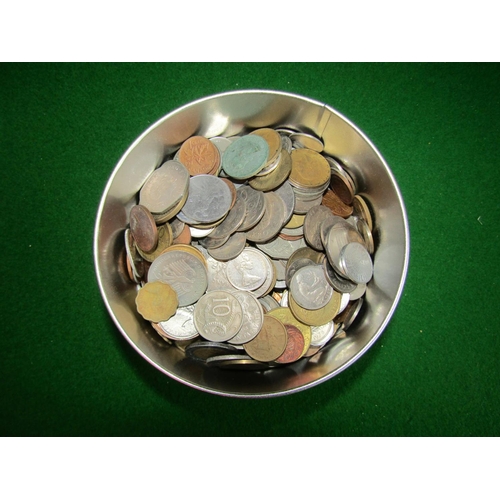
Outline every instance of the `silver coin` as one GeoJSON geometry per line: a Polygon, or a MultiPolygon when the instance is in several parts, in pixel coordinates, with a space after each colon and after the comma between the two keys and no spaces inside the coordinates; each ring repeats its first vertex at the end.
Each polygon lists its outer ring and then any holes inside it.
{"type": "Polygon", "coordinates": [[[303,237],[297,240],[285,240],[281,238],[277,237],[267,242],[262,244],[256,244],[257,248],[264,252],[267,255],[272,258],[279,259],[289,259],[293,253],[302,248],[308,247],[303,237]]]}
{"type": "Polygon", "coordinates": [[[273,190],[272,191],[280,196],[284,203],[286,207],[285,225],[289,221],[293,215],[295,204],[295,196],[294,191],[291,185],[287,180],[281,186],[273,190]]]}
{"type": "Polygon", "coordinates": [[[373,264],[370,255],[364,246],[360,243],[356,242],[352,242],[343,247],[340,256],[340,265],[345,271],[346,276],[355,283],[360,284],[368,283],[371,279],[373,274],[373,264]]]}
{"type": "Polygon", "coordinates": [[[232,293],[241,304],[243,312],[243,323],[238,333],[228,341],[231,344],[241,345],[255,338],[260,331],[264,320],[263,308],[257,299],[250,292],[242,291],[237,291],[232,293]]]}
{"type": "Polygon", "coordinates": [[[294,133],[290,135],[290,139],[292,143],[296,142],[300,144],[301,146],[306,148],[311,149],[319,153],[323,151],[324,147],[323,142],[319,139],[311,134],[301,133],[294,133]]]}
{"type": "Polygon", "coordinates": [[[341,300],[338,313],[337,314],[337,315],[343,312],[346,308],[350,301],[350,294],[348,293],[343,293],[341,296],[341,300]]]}
{"type": "Polygon", "coordinates": [[[190,226],[189,227],[192,239],[193,238],[203,238],[211,234],[215,228],[215,227],[204,229],[197,228],[190,226]]]}
{"type": "Polygon", "coordinates": [[[309,310],[316,310],[325,307],[333,296],[333,290],[326,280],[321,266],[317,265],[306,266],[298,270],[293,276],[290,283],[290,291],[295,301],[299,306],[309,310]]]}
{"type": "Polygon", "coordinates": [[[304,236],[304,226],[301,226],[297,228],[289,228],[283,227],[280,232],[280,234],[288,236],[304,236]]]}
{"type": "Polygon", "coordinates": [[[279,303],[280,305],[280,307],[288,307],[288,299],[289,293],[288,289],[285,289],[282,293],[281,299],[279,303]]]}
{"type": "Polygon", "coordinates": [[[366,283],[361,283],[363,284],[358,284],[355,289],[351,292],[350,293],[350,300],[353,301],[358,299],[362,297],[366,293],[367,285],[366,283]]]}
{"type": "Polygon", "coordinates": [[[332,217],[326,218],[320,223],[319,230],[320,236],[322,243],[324,249],[327,243],[326,242],[329,230],[337,223],[340,222],[344,222],[343,218],[332,214],[332,217]]]}
{"type": "Polygon", "coordinates": [[[244,250],[246,243],[246,238],[245,233],[235,233],[228,238],[223,245],[216,248],[208,248],[208,252],[211,256],[217,260],[222,261],[228,261],[236,258],[244,250]]]}
{"type": "Polygon", "coordinates": [[[273,171],[279,166],[282,159],[282,155],[280,151],[279,153],[274,161],[264,168],[259,172],[255,175],[258,177],[264,176],[271,173],[273,171]]]}
{"type": "Polygon", "coordinates": [[[211,249],[215,249],[220,247],[224,245],[228,240],[230,236],[229,233],[228,235],[218,238],[214,238],[210,235],[204,238],[199,239],[199,243],[200,245],[208,250],[211,249]]]}
{"type": "Polygon", "coordinates": [[[327,258],[334,269],[342,276],[351,279],[346,273],[340,259],[342,249],[348,244],[354,242],[361,244],[363,244],[363,239],[356,229],[348,223],[344,221],[337,223],[331,227],[324,241],[325,251],[327,258]]]}
{"type": "Polygon", "coordinates": [[[233,291],[237,289],[228,281],[226,270],[227,266],[227,262],[218,261],[212,257],[207,253],[206,259],[207,263],[207,273],[208,281],[207,292],[218,290],[233,291]]]}
{"type": "Polygon", "coordinates": [[[187,191],[189,184],[189,173],[185,167],[178,161],[170,160],[163,164],[151,174],[142,187],[139,194],[139,203],[155,214],[161,214],[170,210],[181,202],[187,191]]]}
{"type": "Polygon", "coordinates": [[[246,204],[244,200],[240,198],[237,198],[234,205],[229,212],[221,224],[218,225],[210,236],[212,238],[217,238],[228,237],[236,231],[241,225],[246,215],[246,204]]]}
{"type": "Polygon", "coordinates": [[[331,265],[328,260],[329,259],[324,259],[322,264],[326,279],[333,289],[341,293],[350,293],[354,291],[360,285],[357,285],[351,281],[339,275],[331,265]]]}
{"type": "Polygon", "coordinates": [[[364,298],[363,300],[363,297],[354,302],[354,307],[350,308],[349,312],[345,318],[344,317],[343,325],[343,329],[346,330],[353,324],[360,312],[363,304],[364,298]]]}
{"type": "Polygon", "coordinates": [[[279,303],[270,295],[265,295],[257,299],[262,306],[265,312],[269,312],[271,310],[281,307],[279,303]]]}
{"type": "Polygon", "coordinates": [[[294,213],[301,215],[307,214],[310,209],[315,206],[321,205],[322,201],[322,193],[318,196],[310,200],[303,201],[295,192],[296,196],[295,201],[294,213]]]}
{"type": "Polygon", "coordinates": [[[239,352],[236,348],[226,343],[206,341],[198,341],[192,343],[186,347],[185,352],[186,356],[198,362],[206,362],[208,358],[219,355],[235,354],[239,352]]]}
{"type": "Polygon", "coordinates": [[[226,291],[213,291],[207,293],[201,297],[195,306],[194,313],[194,323],[197,330],[202,337],[210,341],[221,342],[229,340],[236,335],[242,326],[243,318],[243,313],[242,308],[238,300],[230,293],[226,291]]]}
{"type": "Polygon", "coordinates": [[[248,247],[244,249],[238,257],[228,262],[226,269],[228,280],[236,289],[248,291],[256,290],[263,285],[269,272],[268,265],[266,257],[263,253],[256,249],[248,247]]]}
{"type": "Polygon", "coordinates": [[[221,156],[222,158],[222,155],[227,148],[232,142],[232,141],[225,137],[217,136],[219,137],[214,137],[209,139],[217,148],[218,149],[221,156]]]}
{"type": "Polygon", "coordinates": [[[267,295],[274,286],[275,288],[276,280],[276,273],[273,265],[269,257],[264,254],[264,258],[266,263],[265,280],[263,284],[258,288],[254,290],[251,290],[251,293],[255,295],[258,299],[264,295],[267,295]]]}
{"type": "Polygon", "coordinates": [[[320,228],[321,224],[327,220],[331,220],[334,216],[329,208],[323,205],[319,205],[313,207],[306,213],[303,226],[303,232],[305,239],[314,250],[323,251],[324,247],[322,242],[320,228]]]}
{"type": "Polygon", "coordinates": [[[296,272],[302,268],[307,266],[316,265],[311,259],[305,258],[300,258],[295,260],[294,260],[286,265],[285,272],[285,281],[288,288],[290,287],[291,281],[296,272]]]}
{"type": "Polygon", "coordinates": [[[208,285],[207,270],[200,260],[193,255],[183,251],[175,250],[161,254],[154,260],[149,269],[148,274],[148,282],[161,281],[170,284],[177,294],[180,308],[195,303],[203,294],[206,290],[208,285]]]}
{"type": "Polygon", "coordinates": [[[265,211],[263,216],[259,222],[256,225],[246,232],[246,236],[247,240],[257,243],[263,243],[268,241],[277,236],[283,226],[286,215],[286,207],[280,196],[273,192],[264,192],[265,211]]]}
{"type": "Polygon", "coordinates": [[[169,320],[157,323],[160,327],[170,339],[177,340],[190,340],[195,338],[198,336],[198,332],[195,327],[193,317],[194,305],[190,305],[183,307],[178,307],[176,313],[169,320]]]}
{"type": "Polygon", "coordinates": [[[271,259],[271,261],[276,271],[276,279],[279,280],[285,280],[286,273],[286,269],[287,261],[282,259],[271,259]]]}
{"type": "Polygon", "coordinates": [[[176,217],[169,221],[170,226],[172,230],[172,238],[175,239],[181,234],[185,227],[185,223],[181,221],[176,217]]]}
{"type": "Polygon", "coordinates": [[[335,332],[335,326],[333,320],[323,325],[317,326],[311,326],[311,341],[310,345],[314,347],[324,346],[333,336],[335,332]]]}
{"type": "Polygon", "coordinates": [[[239,197],[245,202],[246,208],[246,214],[244,219],[238,230],[241,231],[247,231],[258,223],[264,215],[265,207],[264,193],[254,189],[247,185],[245,185],[237,189],[237,201],[239,197]]]}
{"type": "Polygon", "coordinates": [[[358,218],[356,221],[356,227],[358,231],[361,235],[364,241],[366,249],[371,256],[374,252],[374,242],[372,233],[367,223],[364,219],[358,218]]]}
{"type": "Polygon", "coordinates": [[[185,217],[203,224],[213,223],[222,219],[229,211],[232,201],[232,196],[229,188],[227,184],[219,178],[212,175],[196,175],[189,180],[189,194],[181,212],[185,217]]]}

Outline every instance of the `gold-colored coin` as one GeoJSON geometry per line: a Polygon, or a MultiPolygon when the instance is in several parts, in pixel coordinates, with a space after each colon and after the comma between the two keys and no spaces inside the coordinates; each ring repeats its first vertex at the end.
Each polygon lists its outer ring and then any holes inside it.
{"type": "Polygon", "coordinates": [[[284,148],[281,153],[281,157],[277,168],[265,175],[254,177],[249,180],[249,185],[256,190],[265,191],[269,191],[278,187],[288,178],[292,167],[291,156],[284,148]]]}
{"type": "Polygon", "coordinates": [[[370,209],[367,202],[363,198],[363,197],[359,195],[355,195],[353,201],[352,205],[353,207],[353,211],[356,216],[360,217],[365,220],[370,230],[373,231],[373,221],[370,209]]]}
{"type": "Polygon", "coordinates": [[[152,252],[148,253],[141,250],[137,247],[138,252],[147,262],[152,262],[162,253],[169,247],[172,245],[173,239],[173,235],[171,227],[169,223],[166,223],[158,228],[158,243],[156,249],[152,252]]]}
{"type": "Polygon", "coordinates": [[[289,179],[292,184],[304,188],[317,188],[329,182],[331,174],[330,166],[325,158],[320,154],[312,150],[303,148],[305,149],[296,149],[291,152],[292,167],[289,179]]]}
{"type": "Polygon", "coordinates": [[[139,290],[136,299],[137,310],[142,317],[147,320],[156,323],[167,320],[175,314],[178,306],[178,298],[174,289],[166,283],[159,281],[147,283],[139,290]]]}
{"type": "Polygon", "coordinates": [[[288,339],[287,331],[283,323],[279,320],[270,316],[264,316],[263,325],[256,337],[249,342],[243,345],[245,351],[249,356],[258,361],[265,362],[269,362],[273,361],[281,356],[285,350],[288,339]]]}
{"type": "Polygon", "coordinates": [[[179,244],[172,245],[165,249],[164,253],[177,250],[178,251],[183,251],[192,255],[198,259],[204,266],[206,269],[208,266],[206,259],[200,250],[190,245],[178,243],[179,244]]]}
{"type": "Polygon", "coordinates": [[[284,227],[290,229],[295,229],[300,227],[304,225],[305,215],[297,214],[293,214],[290,220],[284,227]]]}
{"type": "Polygon", "coordinates": [[[306,353],[309,348],[311,341],[312,332],[311,331],[311,327],[295,317],[289,307],[278,307],[280,308],[273,309],[267,312],[264,316],[271,316],[275,318],[280,320],[284,324],[290,324],[297,327],[300,331],[304,337],[304,348],[302,356],[306,353]]]}
{"type": "Polygon", "coordinates": [[[257,135],[263,138],[267,143],[269,147],[269,152],[268,157],[265,168],[274,162],[281,151],[282,147],[281,138],[278,132],[273,129],[269,128],[263,128],[252,131],[250,135],[257,135]]]}
{"type": "Polygon", "coordinates": [[[297,319],[306,324],[312,326],[320,326],[325,324],[332,320],[339,313],[342,295],[338,292],[334,291],[332,297],[325,307],[317,310],[308,310],[298,305],[290,293],[288,297],[290,310],[297,319]]]}

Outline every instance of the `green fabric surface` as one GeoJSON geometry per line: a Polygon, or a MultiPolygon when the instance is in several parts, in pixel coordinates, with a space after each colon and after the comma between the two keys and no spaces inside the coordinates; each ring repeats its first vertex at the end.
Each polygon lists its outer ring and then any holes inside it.
{"type": "Polygon", "coordinates": [[[0,100],[2,279],[0,354],[0,434],[6,436],[499,436],[500,326],[499,318],[500,150],[500,64],[289,64],[67,64],[1,64],[0,69],[0,100]],[[172,110],[201,97],[224,91],[255,88],[281,90],[300,94],[331,105],[359,126],[381,151],[393,171],[404,198],[410,224],[411,250],[408,277],[398,308],[384,334],[360,360],[333,379],[298,394],[262,400],[244,400],[213,396],[183,385],[158,372],[132,349],[110,319],[98,289],[93,260],[93,234],[98,205],[110,172],[129,145],[151,124],[172,110]]]}

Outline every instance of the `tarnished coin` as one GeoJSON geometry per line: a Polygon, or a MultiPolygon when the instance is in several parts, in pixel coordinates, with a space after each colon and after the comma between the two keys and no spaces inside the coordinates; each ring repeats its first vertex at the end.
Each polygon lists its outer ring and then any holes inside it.
{"type": "Polygon", "coordinates": [[[373,264],[370,255],[364,246],[357,242],[352,242],[343,247],[340,256],[340,266],[344,271],[347,278],[358,284],[366,284],[371,280],[373,273],[373,264]]]}
{"type": "Polygon", "coordinates": [[[327,281],[323,271],[322,266],[316,265],[301,267],[293,276],[290,283],[290,292],[297,304],[306,309],[315,310],[325,307],[330,300],[334,292],[332,288],[327,281]]]}
{"type": "Polygon", "coordinates": [[[148,282],[139,290],[135,300],[138,313],[145,319],[156,323],[167,320],[174,315],[178,306],[178,301],[176,292],[171,286],[166,283],[160,282],[148,282]]]}
{"type": "Polygon", "coordinates": [[[194,313],[194,323],[197,330],[202,337],[210,341],[221,342],[229,340],[236,335],[242,326],[243,318],[243,313],[242,308],[238,300],[230,293],[226,291],[211,291],[202,296],[195,306],[194,313]]]}
{"type": "Polygon", "coordinates": [[[321,237],[320,227],[325,220],[334,218],[334,216],[329,208],[322,205],[318,205],[310,209],[305,216],[304,223],[304,236],[309,245],[320,252],[324,249],[321,237]]]}
{"type": "Polygon", "coordinates": [[[295,325],[285,324],[286,329],[288,338],[287,343],[285,350],[281,356],[274,360],[275,362],[280,364],[291,363],[296,361],[302,357],[302,353],[304,349],[304,345],[305,341],[303,336],[299,329],[295,325]]]}
{"type": "Polygon", "coordinates": [[[292,168],[289,180],[295,186],[311,188],[322,186],[330,181],[330,168],[328,163],[324,157],[315,151],[308,149],[296,149],[291,152],[292,168]]]}
{"type": "Polygon", "coordinates": [[[287,240],[277,237],[267,242],[260,244],[256,244],[257,248],[264,252],[264,253],[272,258],[277,259],[288,259],[299,249],[307,247],[305,240],[301,238],[297,240],[287,240]]]}
{"type": "MultiPolygon", "coordinates": [[[[187,191],[189,183],[189,173],[184,165],[179,162],[173,160],[169,160],[153,172],[146,181],[140,191],[140,197],[139,204],[144,206],[154,214],[162,214],[170,210],[177,205],[180,211],[179,203],[182,201],[187,191]]],[[[177,214],[173,213],[171,217],[177,214]]]]}
{"type": "Polygon", "coordinates": [[[145,252],[150,252],[154,250],[158,242],[158,233],[155,221],[149,210],[145,207],[141,205],[134,205],[130,212],[130,230],[138,247],[145,252]]]}
{"type": "Polygon", "coordinates": [[[304,323],[313,326],[322,325],[335,318],[340,308],[341,298],[342,297],[340,293],[334,291],[330,300],[326,306],[320,309],[312,310],[304,308],[298,305],[291,294],[288,295],[289,307],[295,317],[304,323]]]}
{"type": "Polygon", "coordinates": [[[237,190],[237,199],[240,198],[244,201],[246,208],[245,217],[238,230],[241,231],[247,231],[258,223],[264,215],[265,209],[265,201],[263,192],[256,190],[249,186],[243,186],[237,190]]]}
{"type": "Polygon", "coordinates": [[[285,223],[288,223],[292,216],[293,216],[293,212],[295,204],[295,196],[294,191],[291,185],[287,180],[276,189],[272,190],[280,196],[285,204],[287,210],[286,211],[285,223]]]}
{"type": "Polygon", "coordinates": [[[265,362],[273,361],[280,357],[285,350],[287,344],[288,336],[285,326],[281,321],[269,315],[265,315],[261,329],[256,337],[249,342],[243,344],[245,351],[249,356],[258,361],[265,362]]]}
{"type": "Polygon", "coordinates": [[[249,184],[255,189],[263,191],[269,191],[275,189],[283,183],[288,177],[291,171],[292,164],[290,154],[285,150],[283,150],[275,169],[270,172],[260,176],[255,177],[249,180],[249,184]]]}
{"type": "Polygon", "coordinates": [[[178,307],[174,315],[167,320],[156,323],[164,333],[166,337],[172,340],[189,340],[197,337],[198,333],[194,325],[193,312],[194,314],[194,305],[189,305],[191,306],[178,307]]]}
{"type": "Polygon", "coordinates": [[[245,233],[233,233],[227,240],[224,244],[216,248],[208,248],[208,253],[214,258],[220,261],[228,261],[234,259],[239,256],[244,249],[246,245],[246,238],[245,233]]]}
{"type": "Polygon", "coordinates": [[[145,252],[138,247],[137,248],[138,253],[140,254],[142,258],[149,262],[152,262],[168,248],[172,245],[173,241],[172,235],[172,231],[169,223],[166,223],[158,227],[158,240],[157,244],[155,248],[152,252],[145,252]]]}
{"type": "Polygon", "coordinates": [[[210,235],[210,238],[215,238],[213,239],[221,238],[232,235],[241,225],[246,215],[246,205],[245,201],[241,198],[236,200],[234,206],[230,210],[225,219],[215,229],[210,235]]]}
{"type": "Polygon", "coordinates": [[[328,234],[330,230],[336,223],[346,221],[342,217],[336,216],[332,214],[332,216],[323,220],[320,224],[318,231],[320,236],[323,248],[325,248],[327,243],[326,242],[328,234]]]}
{"type": "Polygon", "coordinates": [[[202,362],[206,362],[210,357],[231,354],[237,354],[239,351],[234,347],[226,343],[206,341],[198,341],[192,343],[186,347],[185,352],[188,357],[194,360],[202,362]]]}
{"type": "Polygon", "coordinates": [[[186,217],[201,224],[212,223],[218,221],[228,213],[232,202],[232,196],[229,188],[227,184],[219,178],[212,175],[198,175],[191,178],[189,182],[189,193],[181,212],[186,217]]]}
{"type": "Polygon", "coordinates": [[[154,282],[159,281],[167,283],[173,287],[178,296],[179,306],[183,307],[195,303],[203,294],[206,290],[208,284],[207,271],[201,260],[188,252],[177,250],[164,253],[157,257],[151,265],[148,274],[148,282],[154,282]]]}
{"type": "Polygon", "coordinates": [[[328,260],[329,259],[324,259],[322,266],[326,278],[328,282],[332,287],[332,288],[340,293],[351,293],[356,289],[358,285],[350,280],[339,275],[331,265],[328,260]]]}
{"type": "Polygon", "coordinates": [[[236,291],[232,293],[240,303],[243,311],[243,322],[241,328],[235,337],[234,337],[227,341],[231,344],[241,345],[255,338],[259,332],[261,330],[264,318],[263,308],[257,298],[249,292],[241,291],[236,291]]]}
{"type": "Polygon", "coordinates": [[[224,152],[222,158],[222,167],[225,173],[229,176],[236,179],[247,179],[255,175],[264,168],[268,160],[269,148],[268,143],[261,137],[257,135],[247,135],[239,138],[233,142],[224,152]]]}
{"type": "Polygon", "coordinates": [[[325,192],[322,198],[322,205],[327,206],[331,210],[333,214],[341,217],[346,218],[352,214],[353,210],[352,206],[348,205],[342,201],[338,195],[330,189],[325,192]]]}
{"type": "Polygon", "coordinates": [[[127,260],[126,261],[127,267],[130,267],[132,274],[132,281],[140,284],[141,280],[145,273],[144,261],[143,260],[138,253],[136,244],[129,228],[127,228],[124,234],[125,248],[127,260]]]}
{"type": "Polygon", "coordinates": [[[313,150],[319,153],[323,152],[324,146],[322,141],[316,137],[310,134],[296,132],[290,135],[289,138],[292,142],[296,142],[300,143],[304,147],[313,150]]]}
{"type": "Polygon", "coordinates": [[[267,312],[264,316],[270,316],[274,317],[278,319],[284,324],[289,324],[297,327],[300,331],[304,337],[304,349],[302,355],[304,355],[310,345],[311,339],[311,327],[298,319],[292,312],[289,307],[278,307],[267,312]]]}
{"type": "Polygon", "coordinates": [[[216,146],[208,138],[201,136],[193,136],[186,140],[182,145],[179,151],[179,160],[187,169],[192,177],[201,174],[208,174],[218,166],[220,162],[220,155],[216,146]]]}
{"type": "Polygon", "coordinates": [[[229,281],[236,289],[248,291],[256,290],[263,285],[269,272],[269,266],[264,254],[256,249],[248,247],[242,251],[238,257],[228,262],[226,267],[227,277],[229,281]]]}
{"type": "Polygon", "coordinates": [[[304,267],[309,266],[316,265],[311,259],[307,258],[299,258],[292,261],[287,261],[285,268],[285,278],[286,286],[290,289],[291,282],[293,277],[297,271],[304,267]]]}
{"type": "Polygon", "coordinates": [[[261,128],[251,132],[250,135],[254,136],[260,136],[267,142],[269,150],[268,153],[268,157],[266,163],[266,167],[274,162],[281,151],[281,138],[278,132],[273,129],[269,128],[261,128]]]}
{"type": "Polygon", "coordinates": [[[281,198],[275,192],[266,192],[264,195],[265,210],[262,218],[256,225],[246,232],[246,240],[258,243],[263,243],[268,241],[275,237],[283,227],[286,215],[286,208],[281,198]]]}

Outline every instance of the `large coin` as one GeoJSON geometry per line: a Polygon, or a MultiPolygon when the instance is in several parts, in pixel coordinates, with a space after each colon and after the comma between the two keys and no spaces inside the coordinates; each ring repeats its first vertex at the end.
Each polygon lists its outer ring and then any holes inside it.
{"type": "Polygon", "coordinates": [[[243,186],[237,190],[237,199],[241,198],[245,205],[245,217],[238,230],[241,231],[247,231],[258,223],[264,215],[265,205],[264,193],[260,191],[256,190],[249,186],[243,186]]]}
{"type": "Polygon", "coordinates": [[[249,292],[241,291],[235,291],[233,294],[241,304],[243,311],[243,323],[241,329],[233,338],[228,341],[230,344],[241,345],[255,338],[261,329],[264,318],[263,308],[257,298],[249,292]]]}
{"type": "Polygon", "coordinates": [[[140,191],[140,199],[139,203],[147,208],[153,213],[163,213],[175,206],[182,200],[188,188],[189,180],[189,173],[185,167],[179,162],[172,160],[166,162],[152,173],[143,186],[140,191]]]}
{"type": "Polygon", "coordinates": [[[245,351],[249,356],[258,361],[265,362],[274,361],[282,355],[285,350],[287,344],[288,336],[285,326],[281,321],[266,314],[263,321],[262,327],[258,334],[254,339],[247,343],[243,344],[245,351]]]}
{"type": "Polygon", "coordinates": [[[235,179],[247,179],[255,175],[264,168],[267,162],[269,151],[268,143],[263,138],[256,135],[246,135],[234,141],[225,151],[222,158],[222,168],[227,175],[235,179]]]}
{"type": "Polygon", "coordinates": [[[194,312],[194,323],[197,330],[202,337],[209,341],[220,342],[227,341],[236,335],[242,326],[243,318],[243,311],[240,303],[231,293],[224,291],[214,291],[206,293],[197,303],[194,312]]]}
{"type": "Polygon", "coordinates": [[[194,305],[183,307],[179,307],[171,318],[166,321],[159,322],[158,325],[166,337],[172,340],[190,340],[197,337],[198,333],[194,325],[193,312],[194,314],[194,305]]]}
{"type": "Polygon", "coordinates": [[[186,217],[201,224],[213,223],[223,218],[229,211],[232,201],[232,197],[231,192],[227,184],[219,178],[212,175],[198,175],[191,178],[189,182],[189,194],[181,212],[186,217]]]}
{"type": "Polygon", "coordinates": [[[195,303],[203,294],[206,290],[208,284],[207,271],[200,259],[187,252],[179,250],[175,250],[161,254],[155,259],[148,272],[148,282],[162,281],[171,285],[177,293],[179,300],[179,306],[183,307],[195,303]]]}
{"type": "Polygon", "coordinates": [[[330,180],[330,167],[326,159],[318,153],[309,149],[297,149],[292,151],[291,155],[292,161],[292,169],[289,179],[292,184],[301,187],[312,188],[322,186],[330,180]]]}
{"type": "Polygon", "coordinates": [[[333,290],[327,281],[321,265],[310,265],[301,268],[294,274],[290,282],[290,292],[297,304],[306,309],[315,310],[325,307],[333,295],[333,290]]]}

